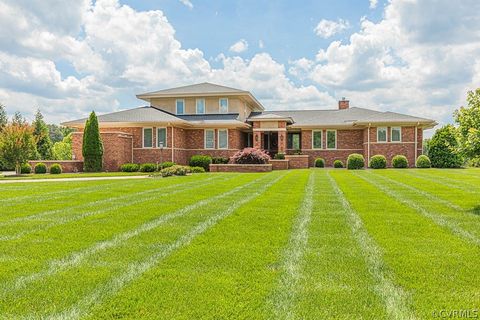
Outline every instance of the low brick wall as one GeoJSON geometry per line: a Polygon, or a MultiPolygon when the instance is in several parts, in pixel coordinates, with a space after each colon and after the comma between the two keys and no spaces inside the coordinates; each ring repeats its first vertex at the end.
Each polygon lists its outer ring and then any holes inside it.
{"type": "Polygon", "coordinates": [[[309,168],[309,155],[285,155],[285,159],[290,161],[289,162],[289,168],[292,169],[298,169],[309,168]]]}
{"type": "Polygon", "coordinates": [[[267,172],[272,171],[272,164],[210,164],[210,172],[267,172]]]}
{"type": "Polygon", "coordinates": [[[36,161],[31,160],[27,162],[32,166],[32,173],[34,169],[34,168],[37,163],[44,163],[47,167],[48,172],[49,172],[50,166],[53,164],[57,163],[61,165],[63,174],[64,173],[71,173],[82,172],[83,170],[83,161],[79,160],[34,160],[36,161]]]}
{"type": "Polygon", "coordinates": [[[285,170],[289,169],[289,160],[271,159],[273,160],[269,160],[269,162],[272,166],[272,169],[275,170],[285,170]]]}

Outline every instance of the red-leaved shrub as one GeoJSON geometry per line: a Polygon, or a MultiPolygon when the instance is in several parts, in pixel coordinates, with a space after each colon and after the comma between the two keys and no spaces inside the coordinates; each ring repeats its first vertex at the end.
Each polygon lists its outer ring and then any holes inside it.
{"type": "Polygon", "coordinates": [[[270,161],[270,156],[264,151],[260,149],[252,148],[246,148],[242,150],[237,152],[232,158],[235,163],[240,164],[263,164],[268,163],[269,159],[270,161]]]}

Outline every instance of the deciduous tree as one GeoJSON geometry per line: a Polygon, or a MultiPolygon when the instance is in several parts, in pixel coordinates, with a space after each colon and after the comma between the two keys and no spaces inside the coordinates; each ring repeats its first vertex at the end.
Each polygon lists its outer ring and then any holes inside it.
{"type": "Polygon", "coordinates": [[[463,157],[461,155],[460,146],[457,130],[453,125],[447,125],[437,130],[429,142],[428,151],[428,155],[431,161],[433,167],[440,168],[457,168],[463,165],[464,161],[463,157]]]}
{"type": "Polygon", "coordinates": [[[15,168],[17,174],[20,174],[21,165],[34,156],[36,152],[36,145],[33,133],[33,128],[29,125],[25,123],[23,124],[12,124],[5,125],[0,136],[0,157],[4,163],[15,168]]]}
{"type": "Polygon", "coordinates": [[[461,150],[465,156],[471,159],[480,158],[480,87],[474,91],[469,91],[467,95],[467,107],[461,107],[455,111],[454,116],[457,123],[461,141],[461,150]]]}

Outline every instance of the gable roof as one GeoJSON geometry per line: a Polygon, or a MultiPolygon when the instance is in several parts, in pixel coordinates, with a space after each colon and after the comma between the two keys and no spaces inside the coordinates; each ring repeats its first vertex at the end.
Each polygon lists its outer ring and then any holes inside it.
{"type": "Polygon", "coordinates": [[[249,120],[258,121],[268,121],[273,120],[277,121],[282,120],[286,121],[290,123],[293,123],[293,119],[290,117],[285,115],[281,115],[276,113],[270,112],[261,112],[249,117],[249,120]]]}

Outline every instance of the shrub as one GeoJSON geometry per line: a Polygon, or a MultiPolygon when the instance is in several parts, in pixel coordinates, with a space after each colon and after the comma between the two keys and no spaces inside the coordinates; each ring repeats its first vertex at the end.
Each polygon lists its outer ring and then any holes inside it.
{"type": "Polygon", "coordinates": [[[47,171],[47,166],[43,163],[37,163],[34,168],[35,175],[36,174],[45,174],[47,171]]]}
{"type": "Polygon", "coordinates": [[[417,158],[416,163],[416,167],[419,168],[430,168],[431,166],[431,162],[427,155],[421,155],[417,158]]]}
{"type": "Polygon", "coordinates": [[[429,142],[428,149],[428,157],[430,158],[432,167],[439,168],[457,168],[462,166],[464,162],[463,158],[460,153],[460,144],[457,135],[457,129],[451,125],[447,125],[437,130],[429,142]]]}
{"type": "Polygon", "coordinates": [[[293,154],[296,155],[302,155],[302,151],[300,149],[296,149],[293,154]]]}
{"type": "Polygon", "coordinates": [[[392,166],[395,168],[407,168],[408,166],[408,159],[403,155],[397,155],[392,158],[392,166]]]}
{"type": "MultiPolygon", "coordinates": [[[[191,170],[189,167],[185,166],[177,165],[176,165],[169,167],[165,168],[160,171],[160,175],[163,177],[167,177],[175,175],[178,176],[185,176],[186,174],[191,172],[191,170]]],[[[201,168],[201,169],[205,170],[202,168],[201,168]]]]}
{"type": "Polygon", "coordinates": [[[60,164],[56,163],[54,164],[52,164],[50,168],[50,174],[61,174],[62,172],[62,168],[60,164]]]}
{"type": "Polygon", "coordinates": [[[205,173],[205,169],[202,167],[192,167],[190,168],[192,173],[205,173]]]}
{"type": "Polygon", "coordinates": [[[480,155],[479,157],[475,157],[469,160],[468,162],[468,166],[473,167],[480,167],[480,155]]]}
{"type": "Polygon", "coordinates": [[[154,163],[144,163],[140,165],[139,170],[139,171],[144,172],[152,172],[156,171],[157,167],[158,166],[154,163]]]}
{"type": "Polygon", "coordinates": [[[365,161],[363,155],[356,153],[352,153],[354,154],[350,154],[347,159],[347,169],[352,170],[356,170],[361,169],[365,167],[365,161]]]}
{"type": "Polygon", "coordinates": [[[213,157],[212,159],[212,163],[215,164],[228,164],[229,162],[229,158],[223,157],[213,157]]]}
{"type": "Polygon", "coordinates": [[[343,162],[340,160],[335,160],[333,164],[334,168],[343,168],[344,166],[343,162]]]}
{"type": "Polygon", "coordinates": [[[134,163],[126,163],[122,165],[120,169],[121,169],[122,172],[135,172],[139,171],[140,167],[138,164],[134,163]]]}
{"type": "Polygon", "coordinates": [[[30,164],[26,163],[25,163],[21,165],[20,172],[22,174],[30,174],[32,172],[32,168],[30,164]]]}
{"type": "Polygon", "coordinates": [[[189,162],[189,166],[194,167],[202,167],[207,171],[209,171],[209,166],[211,162],[212,164],[212,159],[210,156],[206,155],[195,155],[191,157],[189,162]]]}
{"type": "Polygon", "coordinates": [[[168,161],[166,161],[160,164],[160,168],[165,169],[163,168],[168,168],[173,166],[177,164],[174,162],[168,161]]]}
{"type": "Polygon", "coordinates": [[[232,158],[235,163],[240,164],[263,164],[268,163],[269,159],[270,161],[270,157],[264,150],[253,148],[246,148],[242,150],[237,152],[232,158]]]}
{"type": "Polygon", "coordinates": [[[316,158],[315,161],[314,166],[320,168],[324,168],[325,166],[325,162],[323,158],[316,158]]]}
{"type": "Polygon", "coordinates": [[[276,155],[275,153],[274,159],[280,160],[284,160],[285,158],[285,154],[283,153],[277,153],[276,155]]]}
{"type": "Polygon", "coordinates": [[[371,157],[370,162],[370,168],[375,169],[385,169],[387,164],[387,160],[386,160],[385,156],[381,155],[375,155],[371,157]]]}

